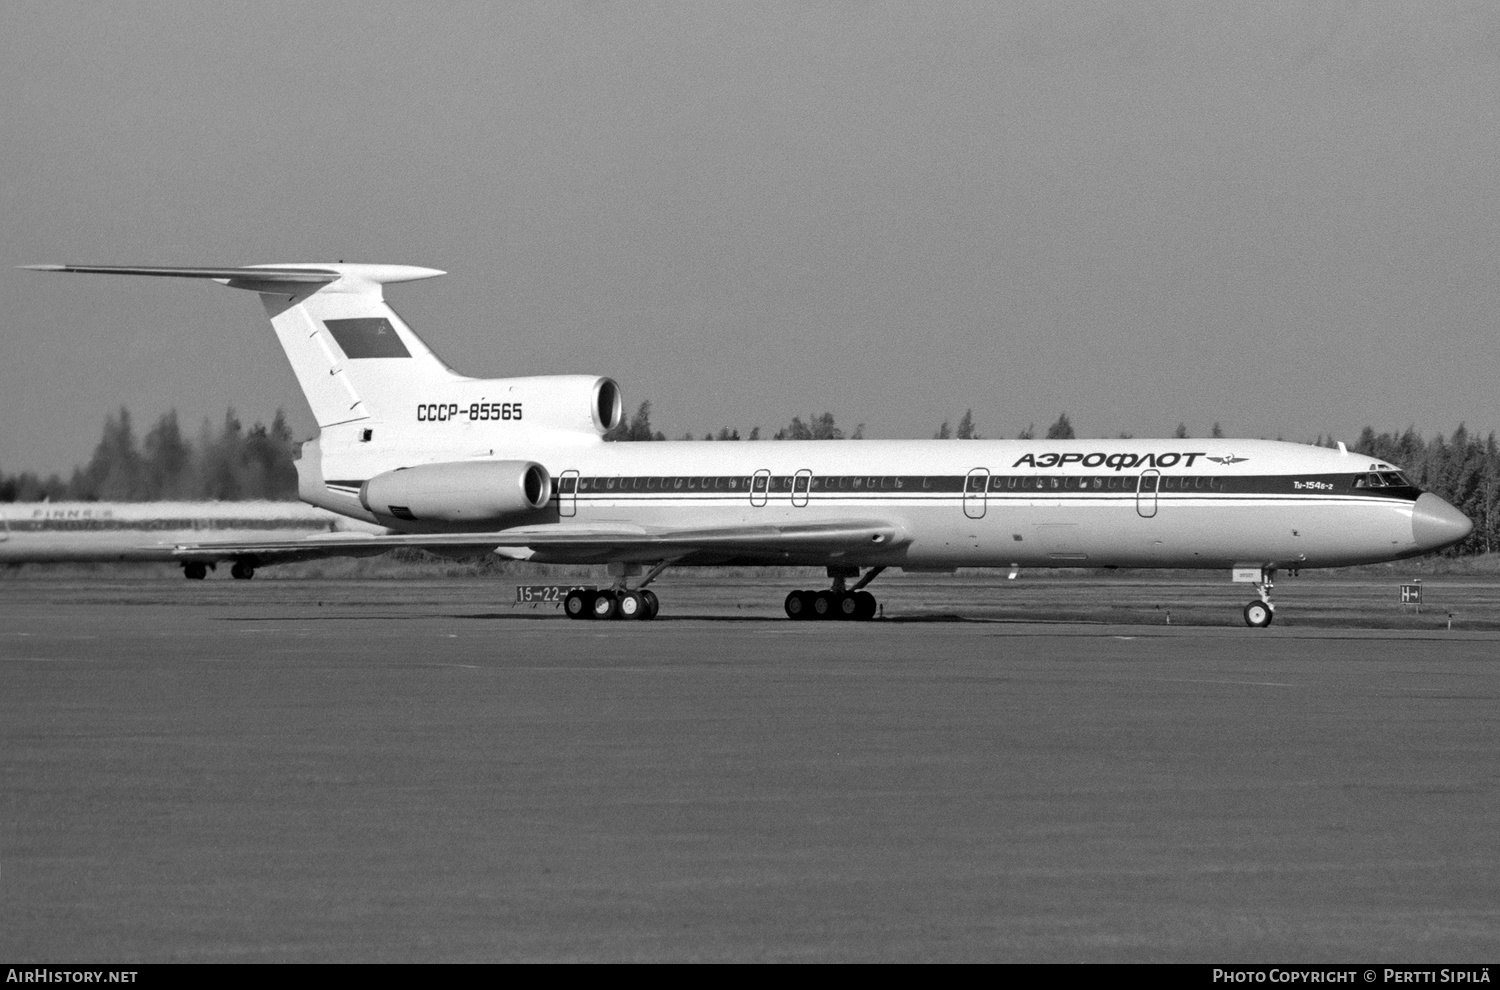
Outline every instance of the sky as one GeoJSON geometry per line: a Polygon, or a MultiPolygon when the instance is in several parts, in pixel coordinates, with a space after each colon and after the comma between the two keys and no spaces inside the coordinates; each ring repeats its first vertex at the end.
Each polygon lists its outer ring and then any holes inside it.
{"type": "Polygon", "coordinates": [[[981,436],[1008,437],[1066,412],[1081,436],[1207,434],[1215,421],[1231,436],[1356,439],[1360,428],[1500,431],[1496,313],[1500,295],[1500,5],[1484,3],[812,2],[782,3],[6,2],[0,16],[0,471],[65,471],[88,458],[109,412],[127,406],[141,432],[174,407],[188,430],[232,406],[249,422],[285,408],[300,437],[316,429],[255,297],[206,283],[30,273],[11,266],[39,263],[210,265],[354,260],[440,267],[448,277],[389,289],[388,300],[450,365],[471,376],[606,373],[669,434],[777,426],[824,410],[870,437],[926,437],[970,408],[981,436]]]}

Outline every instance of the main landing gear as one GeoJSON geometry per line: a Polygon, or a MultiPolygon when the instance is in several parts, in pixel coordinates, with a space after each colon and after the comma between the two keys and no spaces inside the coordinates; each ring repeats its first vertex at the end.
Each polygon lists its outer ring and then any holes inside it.
{"type": "Polygon", "coordinates": [[[655,593],[649,590],[621,590],[610,589],[574,589],[564,599],[564,610],[570,619],[627,620],[648,621],[655,618],[659,611],[660,603],[655,593]]]}
{"type": "Polygon", "coordinates": [[[862,589],[879,575],[886,567],[874,567],[851,588],[845,588],[845,579],[860,575],[857,567],[828,567],[828,573],[833,586],[827,591],[792,591],[785,599],[785,609],[788,617],[795,620],[844,620],[867,621],[875,617],[879,606],[875,597],[862,589]]]}
{"type": "Polygon", "coordinates": [[[1245,623],[1252,628],[1264,628],[1269,626],[1274,618],[1275,607],[1270,598],[1270,592],[1274,585],[1275,568],[1266,568],[1261,571],[1261,580],[1254,585],[1259,595],[1259,600],[1247,604],[1244,609],[1245,623]]]}
{"type": "Polygon", "coordinates": [[[183,565],[184,578],[191,580],[201,580],[205,579],[209,569],[216,565],[200,562],[188,562],[183,565]]]}
{"type": "Polygon", "coordinates": [[[660,603],[655,593],[645,588],[671,563],[664,560],[655,565],[634,591],[628,588],[627,577],[640,573],[640,566],[635,564],[610,564],[610,574],[617,576],[614,586],[607,589],[574,589],[564,598],[564,610],[570,619],[627,620],[652,621],[659,613],[660,603]]]}

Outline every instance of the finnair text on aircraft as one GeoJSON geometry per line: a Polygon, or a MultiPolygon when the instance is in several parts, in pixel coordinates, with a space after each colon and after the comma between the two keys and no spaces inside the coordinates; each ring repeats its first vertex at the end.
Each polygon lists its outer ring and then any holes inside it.
{"type": "Polygon", "coordinates": [[[1096,452],[1086,454],[1074,452],[1061,453],[1051,452],[1036,454],[1027,453],[1015,461],[1012,467],[1029,466],[1039,468],[1063,467],[1074,463],[1086,468],[1106,467],[1118,471],[1140,467],[1173,467],[1180,463],[1186,467],[1192,467],[1197,458],[1207,456],[1206,452],[1135,453],[1118,453],[1108,454],[1096,452]]]}

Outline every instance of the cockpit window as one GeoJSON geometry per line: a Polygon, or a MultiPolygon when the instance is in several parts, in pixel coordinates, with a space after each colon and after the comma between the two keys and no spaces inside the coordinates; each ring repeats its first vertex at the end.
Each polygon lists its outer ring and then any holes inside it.
{"type": "Polygon", "coordinates": [[[1380,476],[1382,477],[1387,485],[1393,487],[1412,487],[1409,481],[1401,472],[1382,472],[1380,476]]]}
{"type": "Polygon", "coordinates": [[[1386,487],[1386,483],[1378,473],[1370,473],[1363,475],[1357,476],[1354,485],[1355,488],[1381,488],[1386,487]]]}

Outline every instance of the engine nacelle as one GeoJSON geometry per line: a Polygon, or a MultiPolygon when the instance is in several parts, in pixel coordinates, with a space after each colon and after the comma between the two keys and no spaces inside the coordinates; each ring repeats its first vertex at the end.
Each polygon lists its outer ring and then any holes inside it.
{"type": "Polygon", "coordinates": [[[475,524],[490,523],[544,508],[551,498],[551,479],[545,468],[531,461],[471,461],[420,465],[387,472],[369,479],[360,488],[360,502],[374,515],[401,520],[475,524]]]}
{"type": "Polygon", "coordinates": [[[508,398],[512,404],[512,415],[529,426],[601,435],[616,427],[623,420],[623,400],[619,385],[610,378],[586,376],[535,376],[523,378],[484,381],[466,385],[471,391],[478,385],[484,392],[486,398],[501,401],[501,415],[506,412],[503,404],[508,398]]]}

